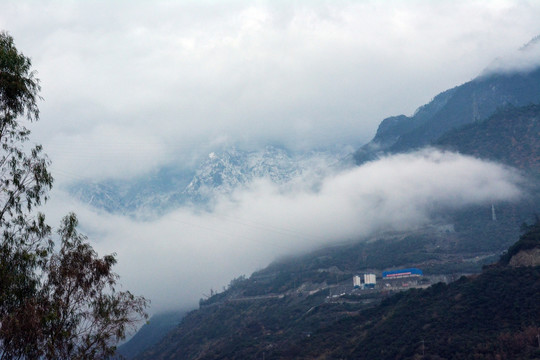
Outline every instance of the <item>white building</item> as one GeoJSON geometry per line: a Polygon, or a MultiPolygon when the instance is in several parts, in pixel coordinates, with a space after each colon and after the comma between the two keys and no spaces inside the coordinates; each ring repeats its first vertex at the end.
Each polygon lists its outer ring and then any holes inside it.
{"type": "Polygon", "coordinates": [[[369,285],[375,285],[376,283],[376,275],[374,274],[364,274],[364,284],[369,285]]]}
{"type": "Polygon", "coordinates": [[[353,286],[356,288],[361,287],[361,277],[359,275],[355,275],[354,277],[353,275],[353,286]]]}

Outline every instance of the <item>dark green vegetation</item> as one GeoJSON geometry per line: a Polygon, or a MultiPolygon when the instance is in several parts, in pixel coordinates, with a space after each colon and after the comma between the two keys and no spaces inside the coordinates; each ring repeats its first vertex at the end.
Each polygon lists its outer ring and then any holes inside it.
{"type": "Polygon", "coordinates": [[[532,104],[524,107],[515,107],[510,105],[501,109],[484,121],[472,123],[447,133],[438,140],[435,145],[465,154],[501,162],[522,169],[540,174],[540,162],[538,158],[540,151],[540,104],[532,104]]]}
{"type": "Polygon", "coordinates": [[[126,330],[143,317],[147,301],[128,292],[115,291],[118,276],[111,270],[117,261],[112,254],[100,258],[88,243],[86,237],[77,232],[77,217],[70,213],[63,219],[56,237],[45,221],[44,214],[35,214],[35,209],[45,201],[54,180],[48,170],[49,162],[40,145],[29,146],[30,132],[25,126],[25,122],[38,120],[39,114],[37,103],[40,86],[31,68],[31,61],[16,49],[12,37],[4,32],[0,32],[0,186],[0,359],[100,359],[114,354],[116,343],[125,336],[126,330]]]}
{"type": "MultiPolygon", "coordinates": [[[[483,274],[461,278],[450,284],[439,283],[424,290],[414,289],[393,295],[389,294],[376,306],[369,302],[374,300],[370,294],[342,296],[337,302],[327,300],[328,290],[323,290],[306,297],[296,293],[289,293],[283,297],[250,299],[232,298],[226,301],[207,302],[200,310],[189,313],[178,328],[173,331],[159,344],[140,357],[144,359],[244,359],[248,358],[289,359],[420,359],[423,352],[429,359],[490,359],[495,357],[518,359],[540,358],[540,350],[537,337],[540,323],[540,267],[508,267],[508,258],[533,249],[540,249],[540,221],[533,225],[497,264],[485,267],[483,274]]],[[[238,278],[227,292],[237,292],[248,288],[250,280],[238,278]]]]}
{"type": "MultiPolygon", "coordinates": [[[[540,219],[537,215],[536,219],[536,223],[532,225],[523,224],[522,227],[525,232],[524,236],[521,236],[519,241],[510,247],[506,253],[500,258],[499,265],[524,266],[530,265],[524,262],[523,263],[524,258],[517,255],[519,254],[534,253],[539,249],[540,237],[540,219]]],[[[535,259],[539,261],[540,259],[535,259]]]]}
{"type": "Polygon", "coordinates": [[[178,325],[183,317],[186,313],[186,311],[171,311],[153,315],[150,319],[137,333],[137,334],[126,343],[118,347],[117,354],[129,359],[144,351],[161,340],[164,336],[178,325]]]}
{"type": "Polygon", "coordinates": [[[301,358],[313,358],[324,354],[329,358],[374,359],[420,358],[423,352],[431,359],[489,359],[499,357],[511,359],[531,359],[540,357],[540,350],[536,336],[540,330],[537,325],[540,320],[540,267],[515,269],[501,268],[491,269],[475,278],[463,277],[451,285],[437,284],[426,290],[413,290],[393,296],[374,309],[363,312],[357,316],[345,317],[329,327],[321,329],[308,340],[296,345],[303,349],[301,358]]]}
{"type": "MultiPolygon", "coordinates": [[[[497,264],[486,268],[482,274],[472,277],[463,277],[450,285],[438,284],[425,290],[413,290],[393,296],[384,301],[378,307],[364,312],[356,318],[343,319],[337,326],[347,329],[344,336],[335,335],[334,329],[323,330],[319,334],[329,345],[332,341],[343,344],[334,348],[331,357],[346,357],[358,359],[374,359],[415,358],[424,351],[431,359],[483,359],[492,358],[525,359],[540,358],[540,344],[537,336],[540,331],[540,267],[506,267],[510,255],[540,247],[540,221],[532,226],[497,264]]],[[[306,342],[302,346],[309,348],[310,344],[306,342]]],[[[311,353],[316,354],[319,349],[314,349],[311,353]]],[[[314,344],[318,337],[313,336],[314,344]]]]}
{"type": "Polygon", "coordinates": [[[162,358],[177,359],[189,358],[214,359],[229,357],[241,359],[252,358],[262,358],[265,347],[270,344],[280,344],[286,339],[302,336],[304,332],[311,330],[310,324],[317,325],[323,321],[314,310],[308,322],[298,321],[311,307],[315,307],[323,301],[325,294],[320,294],[305,298],[295,298],[291,297],[270,299],[263,299],[255,301],[241,301],[225,303],[219,306],[209,306],[187,315],[180,326],[169,334],[162,342],[145,353],[141,358],[156,359],[162,358]]]}
{"type": "Polygon", "coordinates": [[[500,74],[493,74],[482,76],[462,85],[446,91],[436,96],[430,103],[420,107],[412,117],[402,115],[385,119],[380,125],[374,138],[355,153],[356,163],[362,163],[376,158],[382,155],[408,151],[432,144],[449,131],[459,128],[464,125],[487,119],[501,108],[511,105],[517,107],[540,103],[540,67],[532,71],[524,73],[500,74]]]}

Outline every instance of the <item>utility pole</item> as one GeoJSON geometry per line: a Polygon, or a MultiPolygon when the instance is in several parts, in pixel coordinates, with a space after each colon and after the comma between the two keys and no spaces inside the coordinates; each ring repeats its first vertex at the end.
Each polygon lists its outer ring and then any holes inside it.
{"type": "Polygon", "coordinates": [[[422,358],[426,357],[425,356],[425,342],[423,338],[422,339],[421,341],[416,343],[415,345],[418,345],[420,342],[422,345],[422,358]]]}

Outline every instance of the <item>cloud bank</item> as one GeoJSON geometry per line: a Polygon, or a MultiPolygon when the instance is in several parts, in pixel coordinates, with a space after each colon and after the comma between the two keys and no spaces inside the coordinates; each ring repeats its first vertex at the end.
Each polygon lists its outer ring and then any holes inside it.
{"type": "Polygon", "coordinates": [[[43,86],[42,119],[35,128],[34,135],[51,156],[58,181],[77,179],[125,178],[146,173],[165,164],[189,164],[219,147],[234,145],[251,148],[271,143],[295,150],[307,150],[345,144],[357,147],[368,141],[382,118],[402,113],[409,114],[439,92],[472,79],[495,58],[510,53],[539,33],[540,3],[532,0],[384,1],[323,0],[319,1],[130,1],[43,1],[19,0],[0,3],[0,27],[11,32],[19,49],[32,58],[43,86]]]}
{"type": "Polygon", "coordinates": [[[21,0],[0,2],[0,27],[11,32],[20,51],[31,57],[42,83],[41,121],[32,127],[32,139],[42,144],[53,161],[52,172],[58,182],[46,212],[55,220],[74,209],[99,253],[118,253],[118,270],[127,288],[152,298],[156,309],[193,303],[211,288],[218,289],[234,277],[263,267],[277,256],[308,250],[320,245],[367,236],[383,229],[403,230],[429,222],[433,210],[515,199],[519,194],[517,175],[501,166],[450,153],[428,152],[391,157],[327,177],[315,191],[308,178],[284,189],[262,180],[219,200],[211,213],[182,208],[154,221],[140,222],[87,208],[61,191],[63,184],[82,180],[123,179],[144,175],[165,165],[192,166],[212,151],[233,145],[249,149],[273,144],[300,151],[346,145],[356,147],[368,141],[383,118],[401,113],[409,114],[439,92],[475,78],[495,57],[504,57],[539,33],[540,2],[532,0],[357,1],[353,0],[284,1],[103,1],[21,0]]]}
{"type": "MultiPolygon", "coordinates": [[[[126,217],[105,214],[72,202],[71,204],[79,215],[84,231],[89,235],[100,254],[117,252],[119,261],[118,270],[126,287],[153,300],[153,310],[192,305],[212,288],[219,290],[233,278],[264,267],[278,256],[296,254],[322,246],[349,240],[359,240],[383,230],[408,230],[431,223],[435,211],[479,204],[489,206],[494,202],[515,200],[521,196],[519,175],[500,165],[453,153],[428,150],[411,154],[392,156],[326,177],[317,190],[313,189],[311,179],[297,182],[291,187],[280,187],[262,180],[219,200],[213,212],[195,212],[188,208],[181,208],[159,219],[148,222],[136,222],[126,217]]],[[[67,200],[57,195],[49,206],[54,214],[58,203],[63,212],[67,200]]]]}

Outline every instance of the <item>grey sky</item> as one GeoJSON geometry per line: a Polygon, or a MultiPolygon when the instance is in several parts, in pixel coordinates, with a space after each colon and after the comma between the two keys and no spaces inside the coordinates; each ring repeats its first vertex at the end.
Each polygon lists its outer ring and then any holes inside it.
{"type": "Polygon", "coordinates": [[[54,161],[58,181],[84,177],[90,178],[132,176],[170,162],[186,163],[218,147],[234,144],[252,148],[271,141],[299,150],[338,145],[360,145],[368,140],[384,117],[402,113],[409,114],[439,92],[472,79],[497,57],[508,55],[540,32],[540,2],[531,1],[220,1],[33,1],[3,1],[0,5],[0,27],[11,32],[19,49],[32,58],[43,86],[42,121],[34,128],[34,138],[43,143],[54,161]]]}
{"type": "MultiPolygon", "coordinates": [[[[40,122],[33,126],[32,140],[42,143],[53,161],[53,172],[58,184],[86,179],[124,178],[145,173],[168,163],[188,166],[209,152],[232,144],[252,149],[272,142],[297,150],[349,145],[352,149],[370,140],[382,118],[403,113],[409,114],[440,92],[474,78],[497,58],[513,60],[516,49],[540,33],[540,1],[485,0],[399,1],[60,1],[5,0],[0,3],[0,27],[12,33],[18,48],[32,59],[43,87],[40,122]]],[[[75,210],[99,253],[118,253],[118,269],[127,288],[151,297],[158,308],[193,303],[211,287],[219,289],[232,278],[262,268],[276,256],[300,251],[327,243],[365,236],[383,228],[406,229],[426,223],[432,204],[450,207],[518,198],[517,175],[499,166],[455,155],[429,152],[391,158],[326,178],[319,192],[301,184],[287,191],[262,181],[219,201],[214,213],[204,215],[182,208],[154,221],[138,223],[126,217],[106,214],[76,202],[57,186],[46,211],[53,222],[68,211],[75,210]]]]}

